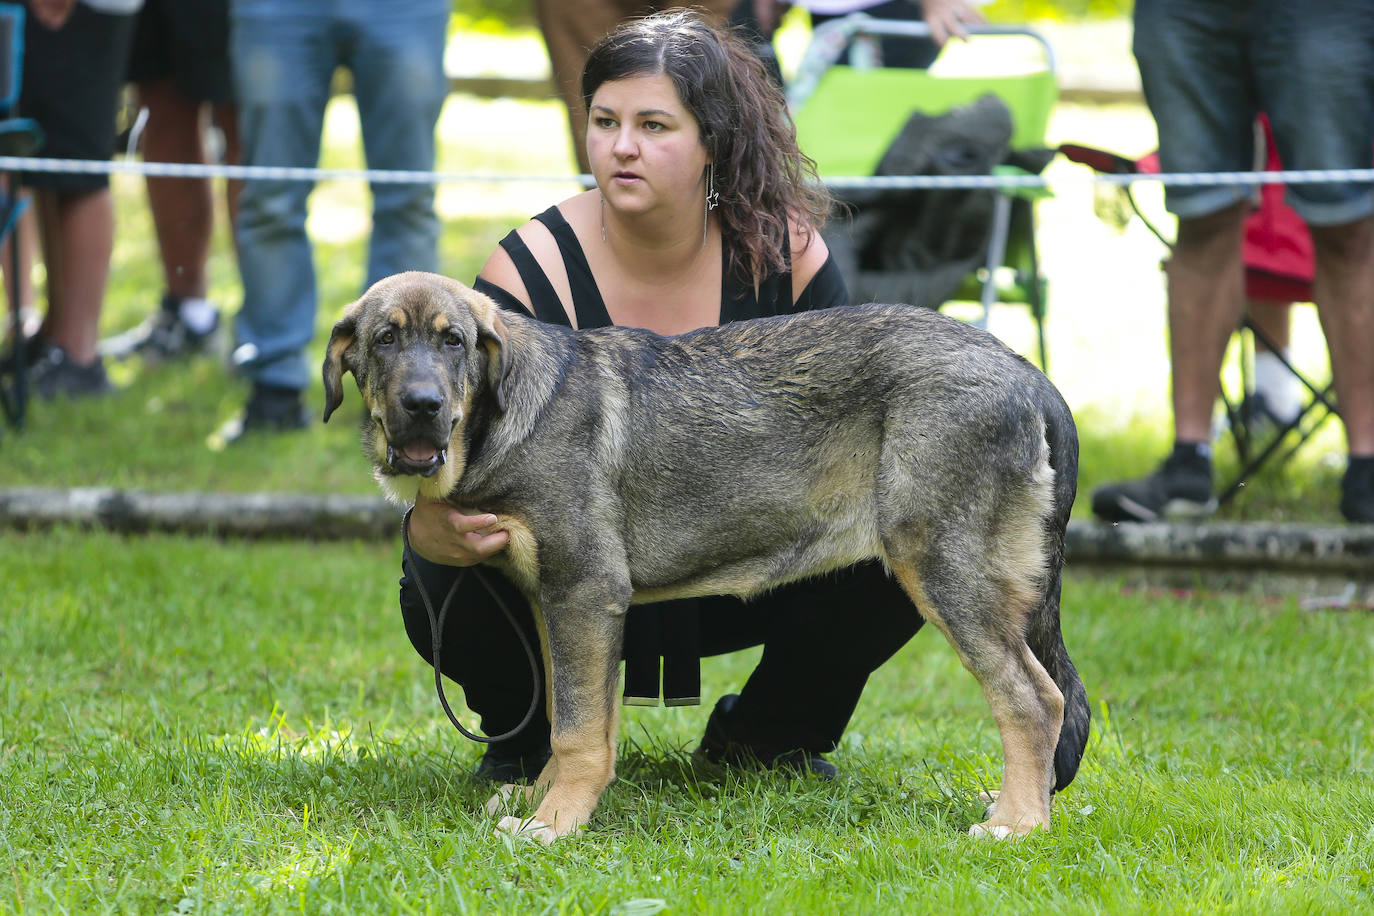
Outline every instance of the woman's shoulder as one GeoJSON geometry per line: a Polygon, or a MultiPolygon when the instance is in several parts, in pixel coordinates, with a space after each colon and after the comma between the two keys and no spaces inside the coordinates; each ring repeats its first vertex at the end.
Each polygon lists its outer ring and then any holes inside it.
{"type": "Polygon", "coordinates": [[[550,226],[558,227],[559,217],[570,226],[576,227],[586,222],[589,213],[596,208],[598,193],[593,190],[575,195],[557,204],[513,230],[514,240],[509,238],[495,249],[479,272],[478,277],[507,292],[533,311],[534,304],[520,268],[509,249],[514,248],[521,260],[525,261],[525,252],[553,287],[565,309],[570,310],[571,297],[560,244],[550,226]]]}
{"type": "Polygon", "coordinates": [[[818,228],[796,212],[789,214],[788,223],[788,234],[793,285],[793,297],[795,301],[830,258],[829,250],[818,228]]]}

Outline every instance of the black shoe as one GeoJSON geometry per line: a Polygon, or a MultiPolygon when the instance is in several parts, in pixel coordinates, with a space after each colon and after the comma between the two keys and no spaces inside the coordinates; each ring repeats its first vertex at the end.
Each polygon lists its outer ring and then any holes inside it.
{"type": "Polygon", "coordinates": [[[1341,511],[1346,520],[1353,523],[1374,523],[1374,462],[1366,461],[1349,466],[1342,480],[1342,490],[1341,511]]]}
{"type": "Polygon", "coordinates": [[[728,694],[721,697],[711,713],[701,742],[693,755],[715,764],[732,767],[763,768],[800,776],[813,776],[827,780],[836,778],[839,770],[819,753],[802,749],[791,749],[779,752],[741,741],[731,734],[729,719],[739,699],[738,695],[728,694]]]}
{"type": "Polygon", "coordinates": [[[163,298],[160,308],[139,325],[123,333],[101,341],[99,349],[102,354],[121,360],[137,355],[154,360],[169,360],[205,352],[212,347],[219,325],[219,310],[205,299],[182,299],[167,292],[163,298]]]}
{"type": "Polygon", "coordinates": [[[1199,518],[1209,516],[1216,511],[1218,502],[1213,492],[1210,460],[1204,456],[1180,454],[1177,450],[1153,474],[1137,480],[1101,486],[1092,493],[1092,510],[1099,518],[1109,521],[1146,522],[1169,518],[1199,518]]]}
{"type": "Polygon", "coordinates": [[[225,423],[216,434],[226,445],[237,442],[250,432],[284,432],[304,429],[310,424],[310,416],[302,401],[302,391],[295,389],[255,384],[244,411],[238,416],[225,423]]]}
{"type": "Polygon", "coordinates": [[[37,397],[49,400],[58,397],[78,398],[103,395],[113,390],[102,361],[98,356],[90,363],[84,365],[76,363],[62,347],[39,337],[32,337],[27,343],[27,380],[31,390],[37,397]]]}
{"type": "Polygon", "coordinates": [[[522,752],[506,748],[499,744],[489,744],[473,773],[474,780],[504,784],[526,784],[532,782],[542,771],[551,756],[551,749],[546,746],[540,750],[522,752]]]}

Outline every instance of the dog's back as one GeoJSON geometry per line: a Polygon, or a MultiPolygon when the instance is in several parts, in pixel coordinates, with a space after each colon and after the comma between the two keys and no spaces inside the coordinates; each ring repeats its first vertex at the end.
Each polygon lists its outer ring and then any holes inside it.
{"type": "Polygon", "coordinates": [[[863,306],[733,324],[669,338],[618,329],[577,335],[580,370],[597,374],[600,403],[593,412],[577,407],[582,421],[602,424],[595,437],[611,454],[599,456],[588,472],[608,474],[605,488],[620,495],[630,569],[640,601],[707,588],[747,594],[802,576],[883,555],[883,540],[896,525],[929,524],[982,512],[988,538],[1003,521],[998,505],[968,505],[970,494],[988,494],[998,503],[1014,490],[1025,490],[1037,531],[1052,513],[1046,447],[1047,414],[1068,417],[1057,393],[1033,367],[987,335],[926,309],[904,306],[863,306]]]}

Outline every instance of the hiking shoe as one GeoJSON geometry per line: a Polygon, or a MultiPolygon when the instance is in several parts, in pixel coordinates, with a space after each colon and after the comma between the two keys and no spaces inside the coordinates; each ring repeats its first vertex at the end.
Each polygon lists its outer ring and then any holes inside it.
{"type": "Polygon", "coordinates": [[[244,411],[224,424],[215,435],[224,445],[232,444],[240,440],[247,434],[257,432],[285,432],[305,429],[310,424],[310,416],[302,401],[302,392],[297,389],[255,384],[244,411]]]}
{"type": "Polygon", "coordinates": [[[1374,523],[1374,460],[1366,460],[1362,462],[1352,462],[1342,479],[1342,490],[1341,511],[1346,520],[1353,523],[1374,523]]]}
{"type": "Polygon", "coordinates": [[[473,773],[473,778],[478,781],[487,781],[500,784],[528,784],[538,777],[551,756],[551,748],[546,745],[541,749],[533,751],[522,751],[510,749],[499,744],[489,744],[473,773]]]}
{"type": "Polygon", "coordinates": [[[166,293],[158,310],[136,327],[100,342],[100,352],[117,360],[122,360],[136,355],[153,360],[170,360],[208,351],[213,345],[220,322],[219,310],[208,300],[201,298],[182,298],[166,293]]]}
{"type": "Polygon", "coordinates": [[[728,694],[721,697],[711,713],[701,742],[694,753],[695,757],[723,766],[749,768],[762,768],[797,776],[812,776],[828,780],[836,778],[839,770],[819,753],[802,749],[790,749],[782,752],[772,751],[744,742],[732,736],[729,720],[739,699],[737,694],[728,694]]]}
{"type": "Polygon", "coordinates": [[[1204,456],[1181,454],[1177,450],[1153,474],[1137,480],[1101,486],[1092,493],[1092,512],[1103,520],[1117,522],[1146,522],[1169,518],[1199,518],[1208,516],[1215,512],[1218,502],[1213,492],[1210,459],[1204,456]]]}
{"type": "Polygon", "coordinates": [[[27,379],[31,391],[39,398],[50,400],[58,397],[77,398],[97,396],[110,392],[112,388],[99,355],[90,363],[84,365],[76,363],[63,347],[39,337],[32,337],[26,344],[28,360],[27,379]]]}

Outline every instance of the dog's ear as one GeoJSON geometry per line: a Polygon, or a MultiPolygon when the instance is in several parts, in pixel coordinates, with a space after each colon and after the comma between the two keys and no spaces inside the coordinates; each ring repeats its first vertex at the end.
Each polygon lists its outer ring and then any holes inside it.
{"type": "Polygon", "coordinates": [[[342,402],[343,396],[342,376],[345,370],[357,374],[351,359],[356,333],[358,315],[361,310],[361,299],[348,306],[339,321],[334,325],[326,350],[322,371],[326,401],[323,419],[325,423],[342,402]]]}
{"type": "Polygon", "coordinates": [[[502,319],[500,307],[491,299],[478,293],[472,294],[480,299],[475,302],[471,310],[477,324],[479,343],[486,349],[488,360],[488,384],[494,395],[500,412],[506,412],[508,398],[512,388],[512,348],[509,341],[510,332],[506,322],[502,319]]]}

